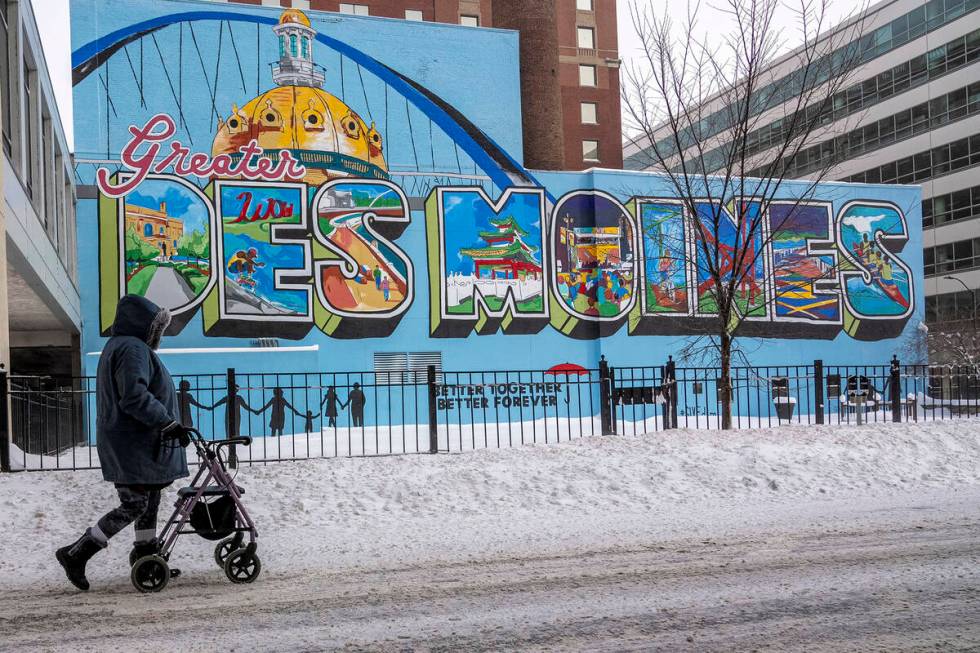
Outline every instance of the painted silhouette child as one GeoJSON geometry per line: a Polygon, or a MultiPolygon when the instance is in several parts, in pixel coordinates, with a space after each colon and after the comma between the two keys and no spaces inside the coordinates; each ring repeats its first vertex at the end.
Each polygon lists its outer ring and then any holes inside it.
{"type": "Polygon", "coordinates": [[[390,282],[389,278],[386,274],[382,280],[381,285],[381,289],[383,293],[384,301],[387,302],[390,300],[390,282]]]}
{"type": "Polygon", "coordinates": [[[338,404],[344,405],[340,401],[334,386],[329,386],[326,394],[322,400],[320,406],[328,420],[328,426],[336,428],[336,419],[338,415],[338,404]]]}
{"type": "Polygon", "coordinates": [[[304,430],[307,435],[311,434],[315,430],[314,425],[314,420],[320,417],[320,414],[313,414],[311,409],[306,411],[305,415],[294,409],[294,413],[298,416],[304,418],[304,430]]]}
{"type": "Polygon", "coordinates": [[[282,436],[285,422],[285,409],[288,408],[298,415],[300,414],[284,397],[283,390],[280,386],[273,389],[273,396],[263,407],[253,411],[256,415],[264,412],[271,407],[272,410],[269,425],[272,436],[277,437],[282,436]]]}

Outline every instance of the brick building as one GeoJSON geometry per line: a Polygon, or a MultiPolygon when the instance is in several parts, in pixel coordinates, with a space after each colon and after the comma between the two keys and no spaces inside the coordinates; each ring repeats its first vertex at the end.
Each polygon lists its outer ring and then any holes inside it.
{"type": "Polygon", "coordinates": [[[176,255],[179,243],[183,235],[183,221],[168,217],[166,203],[160,203],[159,211],[127,202],[125,211],[126,231],[131,230],[143,240],[160,250],[160,254],[165,257],[176,255]]]}
{"type": "Polygon", "coordinates": [[[619,87],[619,62],[615,0],[360,0],[356,2],[339,2],[335,0],[226,0],[244,4],[290,7],[362,15],[512,29],[520,32],[522,114],[524,126],[524,163],[528,168],[574,170],[592,167],[621,168],[623,163],[619,87]]]}

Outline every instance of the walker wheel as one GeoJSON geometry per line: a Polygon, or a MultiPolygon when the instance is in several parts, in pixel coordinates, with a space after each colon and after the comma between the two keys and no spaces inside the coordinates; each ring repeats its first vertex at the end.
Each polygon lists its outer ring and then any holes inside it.
{"type": "Polygon", "coordinates": [[[261,565],[259,557],[253,552],[249,552],[249,548],[245,547],[236,550],[230,553],[225,560],[224,567],[225,574],[232,583],[241,584],[253,582],[258,576],[261,570],[261,565]]]}
{"type": "Polygon", "coordinates": [[[171,576],[167,562],[162,557],[155,555],[149,555],[138,559],[134,564],[131,571],[131,581],[135,588],[141,592],[148,593],[159,592],[166,587],[171,576]]]}
{"type": "Polygon", "coordinates": [[[237,536],[233,536],[220,541],[216,546],[214,552],[214,560],[220,568],[224,568],[225,562],[230,554],[241,546],[241,541],[236,542],[237,536]]]}

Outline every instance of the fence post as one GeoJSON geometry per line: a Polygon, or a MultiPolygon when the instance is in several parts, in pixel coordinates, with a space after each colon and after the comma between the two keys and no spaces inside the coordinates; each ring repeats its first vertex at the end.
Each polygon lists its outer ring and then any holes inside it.
{"type": "Polygon", "coordinates": [[[666,396],[668,403],[665,412],[666,421],[669,421],[671,429],[676,429],[678,424],[677,419],[678,395],[676,379],[676,364],[670,354],[665,368],[664,379],[665,387],[667,390],[666,396]]]}
{"type": "Polygon", "coordinates": [[[0,362],[0,472],[11,472],[10,459],[10,439],[11,435],[10,431],[9,410],[9,383],[8,374],[3,364],[0,362]]]}
{"type": "Polygon", "coordinates": [[[901,422],[901,385],[900,362],[894,354],[891,363],[889,384],[892,416],[892,421],[896,423],[901,422]]]}
{"type": "Polygon", "coordinates": [[[428,365],[427,370],[428,406],[429,434],[429,448],[428,453],[433,454],[438,453],[437,402],[436,369],[434,365],[428,365]]]}
{"type": "Polygon", "coordinates": [[[599,364],[600,394],[600,411],[601,431],[602,435],[611,435],[614,433],[612,423],[612,403],[613,391],[612,387],[613,381],[610,373],[610,369],[604,355],[601,354],[599,364]]]}
{"type": "Polygon", "coordinates": [[[824,377],[823,362],[820,358],[813,362],[814,372],[814,397],[815,419],[815,424],[824,424],[825,420],[824,405],[825,401],[824,392],[824,377]]]}
{"type": "MultiPolygon", "coordinates": [[[[231,438],[238,437],[240,428],[239,421],[239,411],[235,368],[227,368],[227,373],[226,418],[227,430],[226,437],[231,438]]],[[[238,463],[237,454],[237,445],[232,445],[228,447],[228,463],[230,467],[236,468],[238,463]]]]}

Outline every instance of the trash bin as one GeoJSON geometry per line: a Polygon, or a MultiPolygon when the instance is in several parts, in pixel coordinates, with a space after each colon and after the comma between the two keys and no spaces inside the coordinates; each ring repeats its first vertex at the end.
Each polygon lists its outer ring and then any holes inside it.
{"type": "Polygon", "coordinates": [[[774,401],[778,421],[791,421],[795,410],[796,400],[794,397],[776,397],[772,400],[774,401]]]}
{"type": "Polygon", "coordinates": [[[789,387],[789,379],[785,377],[776,377],[771,380],[771,392],[776,411],[778,421],[791,421],[795,409],[796,399],[790,396],[789,387]]]}

